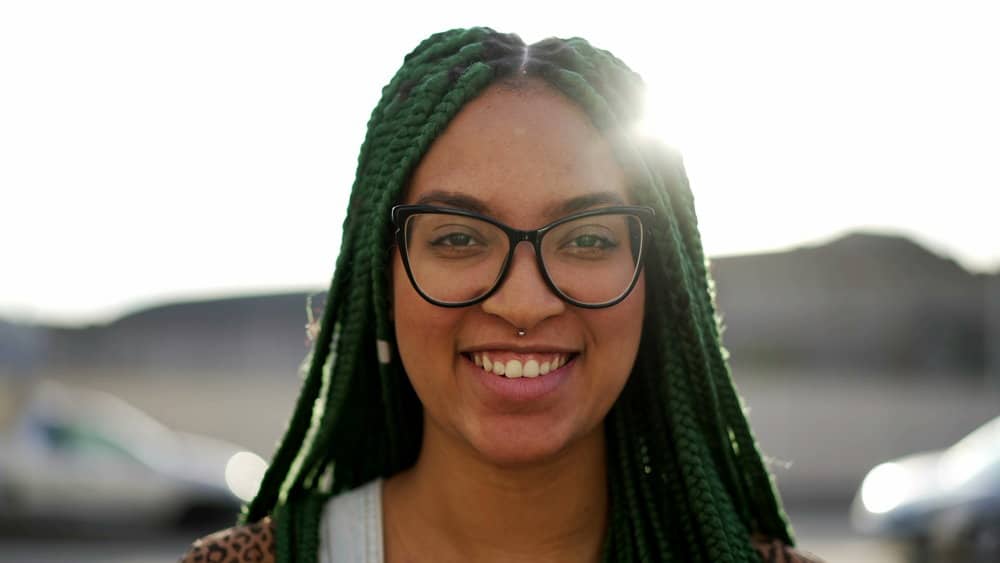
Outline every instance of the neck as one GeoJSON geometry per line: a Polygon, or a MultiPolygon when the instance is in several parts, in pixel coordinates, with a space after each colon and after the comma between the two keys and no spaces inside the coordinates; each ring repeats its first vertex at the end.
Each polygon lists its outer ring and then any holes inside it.
{"type": "Polygon", "coordinates": [[[607,525],[608,501],[604,434],[602,425],[552,458],[536,464],[501,467],[484,460],[468,447],[445,435],[426,421],[420,457],[414,467],[388,481],[385,489],[387,561],[425,560],[420,555],[434,555],[435,560],[518,561],[598,561],[607,525]]]}

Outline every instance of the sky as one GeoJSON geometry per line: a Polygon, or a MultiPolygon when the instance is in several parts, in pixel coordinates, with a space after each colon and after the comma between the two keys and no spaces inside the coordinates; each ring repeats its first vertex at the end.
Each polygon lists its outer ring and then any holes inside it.
{"type": "Polygon", "coordinates": [[[332,275],[345,207],[368,117],[383,87],[411,49],[433,31],[482,24],[533,41],[549,36],[582,36],[626,61],[647,82],[645,129],[683,152],[695,195],[706,252],[714,256],[768,251],[828,241],[854,229],[905,235],[977,272],[1000,270],[1000,227],[995,226],[1000,180],[1000,33],[1000,9],[989,2],[616,2],[608,4],[509,1],[501,3],[339,3],[178,0],[170,2],[5,0],[0,9],[0,318],[71,325],[104,322],[137,308],[176,299],[324,288],[332,275]]]}

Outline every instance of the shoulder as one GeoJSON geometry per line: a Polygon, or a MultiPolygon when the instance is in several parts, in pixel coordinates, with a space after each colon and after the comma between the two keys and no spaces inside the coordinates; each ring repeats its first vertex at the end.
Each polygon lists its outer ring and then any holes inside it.
{"type": "Polygon", "coordinates": [[[180,559],[181,563],[233,562],[240,563],[274,563],[275,559],[274,526],[270,518],[266,517],[256,523],[238,526],[223,530],[196,540],[186,554],[180,559]]]}
{"type": "Polygon", "coordinates": [[[760,555],[763,563],[823,563],[822,559],[808,552],[798,550],[776,539],[755,535],[752,539],[752,545],[760,555]]]}

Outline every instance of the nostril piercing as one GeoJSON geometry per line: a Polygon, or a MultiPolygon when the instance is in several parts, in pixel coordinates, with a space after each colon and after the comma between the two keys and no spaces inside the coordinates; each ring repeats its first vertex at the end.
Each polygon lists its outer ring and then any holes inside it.
{"type": "Polygon", "coordinates": [[[522,337],[526,335],[526,330],[521,328],[517,328],[516,330],[516,334],[518,337],[522,337]]]}

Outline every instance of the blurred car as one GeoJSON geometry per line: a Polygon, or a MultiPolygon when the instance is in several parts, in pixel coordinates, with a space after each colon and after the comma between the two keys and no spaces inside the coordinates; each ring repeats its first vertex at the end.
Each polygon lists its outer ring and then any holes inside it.
{"type": "Polygon", "coordinates": [[[975,561],[1000,561],[1000,416],[988,422],[945,450],[918,453],[878,465],[867,474],[852,504],[851,513],[852,524],[861,532],[902,541],[909,544],[915,559],[975,561]]]}
{"type": "Polygon", "coordinates": [[[253,496],[267,464],[257,455],[238,446],[203,436],[173,431],[112,394],[46,382],[34,387],[26,400],[12,401],[14,412],[7,412],[0,422],[0,521],[12,524],[39,522],[130,527],[184,524],[197,525],[209,521],[234,520],[243,502],[253,496]]]}

